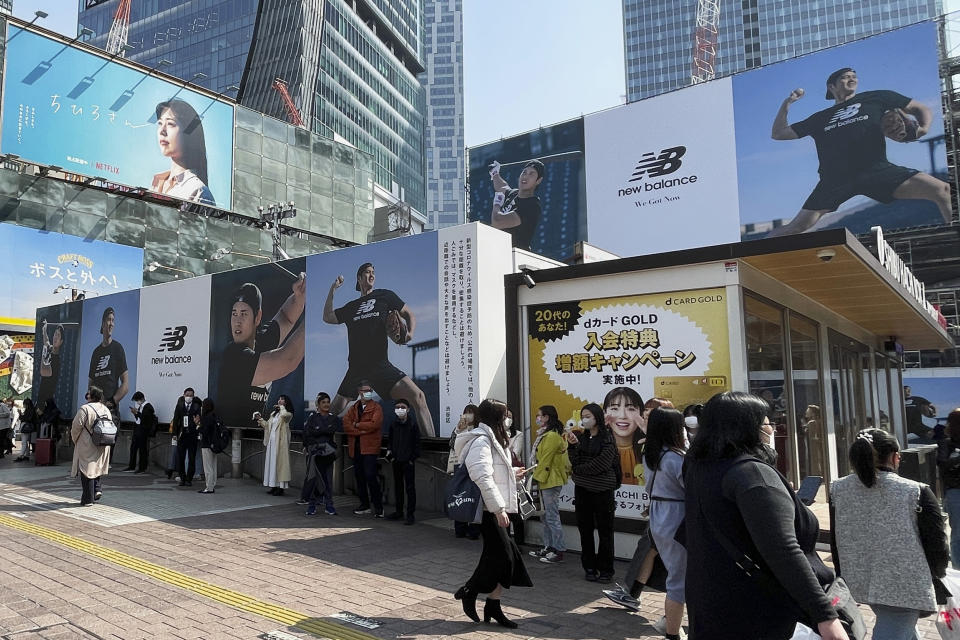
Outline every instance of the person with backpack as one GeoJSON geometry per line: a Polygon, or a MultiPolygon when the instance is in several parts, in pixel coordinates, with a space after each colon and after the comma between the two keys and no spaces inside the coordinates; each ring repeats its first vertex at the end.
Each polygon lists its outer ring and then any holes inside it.
{"type": "Polygon", "coordinates": [[[217,460],[218,453],[213,448],[219,448],[220,432],[223,426],[215,412],[214,402],[208,397],[203,400],[201,406],[201,414],[194,417],[194,421],[198,425],[199,441],[205,474],[205,488],[197,492],[203,494],[214,494],[218,475],[217,460]]]}
{"type": "Polygon", "coordinates": [[[132,397],[133,404],[129,408],[134,420],[134,426],[130,449],[128,465],[123,471],[139,474],[145,473],[149,462],[149,440],[155,434],[157,419],[154,409],[150,403],[145,402],[145,395],[140,391],[136,391],[132,397]]]}
{"type": "Polygon", "coordinates": [[[575,512],[581,543],[581,562],[587,581],[609,583],[614,575],[614,518],[616,506],[615,493],[621,481],[619,470],[619,456],[613,436],[605,423],[603,409],[593,402],[584,406],[581,411],[582,433],[578,435],[571,431],[565,434],[569,444],[568,453],[572,467],[572,477],[575,487],[575,512]],[[594,545],[594,530],[598,532],[599,546],[594,545]]]}
{"type": "Polygon", "coordinates": [[[115,437],[116,431],[109,408],[103,404],[103,392],[99,387],[90,386],[85,395],[86,403],[79,408],[71,426],[71,438],[74,444],[71,477],[80,477],[82,490],[80,506],[89,506],[102,498],[101,477],[109,473],[110,445],[98,445],[94,435],[112,429],[115,437]]]}

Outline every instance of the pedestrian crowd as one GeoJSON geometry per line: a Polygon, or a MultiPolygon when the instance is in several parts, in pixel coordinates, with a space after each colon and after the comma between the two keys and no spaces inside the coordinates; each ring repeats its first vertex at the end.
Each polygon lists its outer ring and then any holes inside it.
{"type": "MultiPolygon", "coordinates": [[[[554,406],[539,406],[534,416],[537,432],[527,435],[504,402],[493,399],[466,406],[451,436],[448,474],[462,467],[478,489],[483,505],[474,518],[454,522],[455,536],[483,540],[476,568],[454,595],[469,618],[478,622],[477,597],[484,593],[483,621],[516,628],[500,606],[505,589],[534,586],[524,562],[563,563],[567,546],[560,512],[569,479],[585,581],[609,584],[614,579],[614,523],[621,484],[640,484],[649,500],[642,511],[637,547],[621,583],[602,592],[612,601],[635,612],[647,587],[666,592],[661,619],[653,626],[669,640],[685,637],[681,624],[686,608],[691,638],[792,638],[800,622],[825,640],[855,637],[858,620],[837,604],[838,584],[876,615],[872,638],[914,640],[918,618],[932,614],[947,599],[942,580],[950,560],[960,561],[960,408],[950,413],[937,455],[951,527],[950,546],[939,501],[930,486],[899,476],[900,444],[888,431],[872,427],[860,431],[847,452],[852,474],[832,482],[829,493],[831,569],[817,551],[819,520],[776,467],[767,401],[745,392],[724,392],[680,412],[666,399],[643,400],[635,390],[621,386],[609,392],[602,403],[584,404],[577,419],[564,426],[554,406]],[[543,542],[525,553],[524,521],[532,512],[540,515],[543,542]],[[524,438],[532,438],[529,460],[524,460],[524,438]]],[[[366,381],[359,382],[356,399],[340,417],[331,412],[331,396],[321,391],[303,426],[302,443],[308,471],[297,503],[307,506],[306,515],[336,515],[332,489],[338,434],[343,433],[359,501],[352,513],[416,523],[416,462],[421,454],[420,429],[409,401],[397,398],[388,417],[366,381]],[[386,516],[378,463],[383,446],[394,478],[394,511],[386,516]]],[[[218,455],[230,444],[211,398],[199,401],[189,387],[178,400],[170,426],[173,447],[166,475],[190,487],[198,469],[205,481],[201,494],[215,493],[218,455]]],[[[81,505],[90,505],[102,498],[101,478],[108,473],[112,448],[105,424],[117,418],[103,402],[103,390],[90,386],[68,432],[74,445],[71,474],[81,480],[81,505]]],[[[291,398],[282,394],[268,415],[251,416],[263,431],[264,461],[263,484],[272,495],[283,495],[291,480],[291,398]]],[[[0,454],[12,452],[11,428],[20,421],[21,459],[29,459],[33,433],[59,438],[58,411],[51,399],[39,411],[29,403],[19,413],[10,401],[0,404],[0,454]]],[[[150,441],[159,427],[154,409],[138,391],[129,410],[134,424],[127,472],[145,473],[150,441]]]]}

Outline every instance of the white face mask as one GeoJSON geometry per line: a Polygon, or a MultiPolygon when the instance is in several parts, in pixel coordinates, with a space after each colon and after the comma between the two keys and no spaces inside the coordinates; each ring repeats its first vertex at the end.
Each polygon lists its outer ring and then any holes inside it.
{"type": "Polygon", "coordinates": [[[774,435],[765,433],[766,432],[761,431],[760,437],[761,443],[771,448],[775,447],[774,446],[774,435]]]}
{"type": "Polygon", "coordinates": [[[364,400],[371,400],[373,397],[373,392],[371,391],[365,391],[367,392],[363,392],[362,396],[364,400]]]}
{"type": "Polygon", "coordinates": [[[695,416],[688,416],[684,418],[685,426],[690,429],[694,429],[698,428],[698,418],[695,416]]]}
{"type": "Polygon", "coordinates": [[[473,423],[474,418],[474,414],[470,413],[467,413],[462,415],[463,419],[468,422],[473,423]]]}
{"type": "Polygon", "coordinates": [[[585,418],[581,420],[581,424],[584,429],[591,429],[595,426],[596,422],[593,418],[585,418]]]}
{"type": "Polygon", "coordinates": [[[537,426],[542,426],[543,422],[543,419],[539,416],[538,415],[535,419],[535,422],[537,426]]]}
{"type": "Polygon", "coordinates": [[[191,396],[189,397],[184,397],[185,404],[188,406],[192,403],[193,399],[193,397],[191,396]]]}
{"type": "Polygon", "coordinates": [[[398,418],[405,418],[407,415],[407,409],[398,408],[396,410],[395,408],[395,413],[398,418]]]}
{"type": "Polygon", "coordinates": [[[136,401],[135,405],[137,409],[140,409],[142,407],[143,403],[143,401],[136,401]]]}
{"type": "Polygon", "coordinates": [[[505,417],[503,421],[504,427],[508,428],[512,427],[513,423],[513,419],[510,417],[505,417]]]}

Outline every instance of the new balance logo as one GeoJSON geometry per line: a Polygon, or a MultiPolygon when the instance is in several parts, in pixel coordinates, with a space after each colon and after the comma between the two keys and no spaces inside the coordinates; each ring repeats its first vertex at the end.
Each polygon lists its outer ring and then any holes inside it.
{"type": "Polygon", "coordinates": [[[181,350],[185,344],[185,339],[188,329],[186,326],[178,326],[174,327],[168,327],[165,329],[157,352],[162,352],[167,351],[172,352],[181,350]]]}
{"type": "Polygon", "coordinates": [[[859,112],[862,103],[855,103],[837,111],[832,117],[828,123],[828,125],[837,123],[841,121],[849,119],[856,116],[859,112]]]}
{"type": "Polygon", "coordinates": [[[96,366],[96,371],[100,371],[104,370],[108,368],[110,359],[110,355],[106,355],[101,357],[96,366]]]}
{"type": "Polygon", "coordinates": [[[368,313],[374,309],[376,303],[376,299],[368,299],[362,303],[358,308],[357,313],[362,314],[368,313]]]}
{"type": "Polygon", "coordinates": [[[637,181],[647,176],[652,178],[670,174],[678,170],[682,163],[681,159],[686,152],[686,146],[679,146],[665,149],[664,149],[657,155],[653,152],[648,152],[644,154],[636,167],[629,181],[637,181]]]}

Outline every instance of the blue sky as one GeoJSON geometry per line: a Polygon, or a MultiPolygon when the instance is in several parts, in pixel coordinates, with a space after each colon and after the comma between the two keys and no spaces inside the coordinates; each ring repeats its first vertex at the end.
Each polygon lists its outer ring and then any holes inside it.
{"type": "Polygon", "coordinates": [[[625,93],[621,0],[593,0],[589,2],[569,0],[511,2],[506,0],[466,0],[463,4],[464,42],[464,88],[465,140],[469,147],[621,104],[625,93]]]}
{"type": "MultiPolygon", "coordinates": [[[[735,76],[733,80],[741,214],[741,223],[793,217],[818,181],[818,159],[812,138],[778,142],[770,137],[771,125],[782,102],[794,88],[803,87],[807,94],[791,106],[788,121],[792,124],[834,104],[824,99],[826,77],[841,67],[852,67],[858,72],[859,92],[881,89],[893,90],[922,102],[933,110],[934,120],[929,136],[943,134],[936,48],[936,33],[933,23],[925,23],[836,48],[826,50],[735,76]]],[[[930,172],[928,146],[922,143],[903,144],[887,141],[887,151],[890,162],[930,172]]],[[[946,167],[943,146],[937,147],[937,169],[946,167]]],[[[866,200],[850,200],[847,207],[866,200]]]]}
{"type": "Polygon", "coordinates": [[[18,18],[29,21],[35,17],[35,11],[40,10],[48,14],[48,18],[40,19],[35,23],[50,30],[72,37],[76,35],[77,17],[77,0],[14,0],[14,6],[13,15],[18,18]]]}

